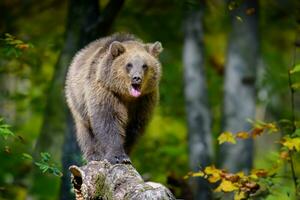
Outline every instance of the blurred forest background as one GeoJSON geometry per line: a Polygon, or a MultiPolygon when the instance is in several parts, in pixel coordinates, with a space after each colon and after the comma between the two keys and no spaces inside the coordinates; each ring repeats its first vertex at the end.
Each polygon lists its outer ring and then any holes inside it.
{"type": "MultiPolygon", "coordinates": [[[[291,82],[296,83],[300,81],[299,74],[291,77],[288,72],[294,66],[300,63],[300,52],[296,50],[300,45],[300,2],[296,0],[198,0],[146,0],[140,1],[126,0],[0,0],[0,110],[2,138],[0,138],[0,199],[14,200],[33,199],[49,200],[62,199],[72,199],[68,169],[71,164],[83,164],[82,160],[74,138],[72,120],[66,107],[63,92],[65,74],[71,59],[78,50],[94,39],[116,32],[127,32],[135,34],[146,42],[160,41],[164,48],[161,58],[163,73],[160,89],[160,103],[144,137],[140,140],[131,156],[134,166],[145,179],[162,183],[170,187],[178,199],[211,199],[211,186],[203,179],[196,177],[188,179],[182,178],[191,171],[195,172],[203,167],[213,164],[233,172],[243,171],[247,173],[253,168],[270,168],[278,158],[278,152],[281,148],[279,140],[285,134],[299,129],[300,98],[297,85],[291,89],[291,82]],[[293,123],[289,131],[272,134],[264,134],[254,139],[239,140],[236,145],[228,144],[217,145],[219,134],[225,131],[249,131],[253,126],[247,119],[271,122],[289,119],[293,123]],[[291,104],[291,90],[294,100],[291,104]]],[[[261,199],[292,199],[293,181],[291,177],[290,159],[281,170],[282,177],[272,184],[278,186],[274,193],[261,199]]],[[[295,152],[292,173],[300,177],[300,156],[295,152]]],[[[300,143],[294,147],[299,151],[300,143]]],[[[221,198],[217,194],[214,198],[221,198]]]]}

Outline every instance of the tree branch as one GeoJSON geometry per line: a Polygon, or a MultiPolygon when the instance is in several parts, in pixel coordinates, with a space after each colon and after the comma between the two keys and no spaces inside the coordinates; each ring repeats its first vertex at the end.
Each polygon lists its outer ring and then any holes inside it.
{"type": "Polygon", "coordinates": [[[158,199],[171,200],[175,199],[172,193],[164,186],[160,184],[151,182],[144,182],[142,178],[132,165],[122,164],[111,165],[110,163],[106,161],[90,161],[87,165],[80,167],[74,166],[74,165],[69,168],[72,174],[72,182],[75,192],[76,196],[76,200],[94,200],[98,199],[113,200],[132,199],[137,200],[158,199]]]}
{"type": "Polygon", "coordinates": [[[93,24],[87,27],[85,31],[88,32],[98,34],[98,36],[104,36],[109,30],[113,22],[121,9],[123,5],[125,0],[110,0],[106,6],[101,12],[99,16],[94,22],[93,24]]]}

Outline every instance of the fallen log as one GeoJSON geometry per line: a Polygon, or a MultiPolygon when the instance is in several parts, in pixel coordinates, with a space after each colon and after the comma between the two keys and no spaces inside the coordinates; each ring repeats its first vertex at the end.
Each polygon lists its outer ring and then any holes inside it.
{"type": "Polygon", "coordinates": [[[173,195],[166,187],[161,184],[152,182],[144,182],[140,175],[132,165],[128,164],[120,164],[112,165],[106,161],[90,161],[87,165],[80,167],[74,165],[69,168],[72,174],[72,182],[76,197],[76,200],[151,200],[172,200],[176,198],[173,195]]]}

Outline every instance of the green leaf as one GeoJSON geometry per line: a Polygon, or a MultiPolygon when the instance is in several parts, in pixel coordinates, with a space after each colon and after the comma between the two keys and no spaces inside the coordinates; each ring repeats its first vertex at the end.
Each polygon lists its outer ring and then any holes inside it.
{"type": "Polygon", "coordinates": [[[5,140],[10,136],[15,136],[15,134],[7,128],[5,126],[4,128],[0,126],[0,134],[5,140]]]}
{"type": "Polygon", "coordinates": [[[22,155],[23,159],[32,160],[33,159],[32,156],[26,153],[23,153],[22,155]]]}
{"type": "Polygon", "coordinates": [[[293,136],[298,137],[300,137],[300,128],[298,128],[298,130],[297,128],[293,134],[293,136]]]}
{"type": "Polygon", "coordinates": [[[35,165],[39,167],[40,170],[44,173],[49,169],[49,165],[45,164],[46,163],[35,162],[35,165]]]}
{"type": "Polygon", "coordinates": [[[240,16],[236,16],[236,19],[241,22],[243,22],[243,20],[240,16]]]}
{"type": "Polygon", "coordinates": [[[291,85],[292,88],[298,90],[296,89],[300,89],[300,81],[299,83],[295,83],[291,85]]]}
{"type": "Polygon", "coordinates": [[[43,173],[48,172],[46,171],[50,168],[48,167],[50,166],[44,165],[42,169],[41,167],[41,169],[43,173]]]}
{"type": "Polygon", "coordinates": [[[290,70],[290,74],[297,73],[295,72],[300,72],[300,64],[296,65],[293,69],[290,70]]]}
{"type": "Polygon", "coordinates": [[[230,1],[228,5],[228,10],[231,11],[237,8],[238,7],[238,3],[234,1],[230,1]]]}
{"type": "Polygon", "coordinates": [[[50,172],[51,173],[56,176],[61,177],[63,176],[63,174],[59,169],[55,167],[51,167],[50,172]]]}
{"type": "Polygon", "coordinates": [[[41,152],[40,154],[42,158],[43,163],[44,162],[48,162],[49,161],[51,157],[49,153],[47,152],[41,152]]]}

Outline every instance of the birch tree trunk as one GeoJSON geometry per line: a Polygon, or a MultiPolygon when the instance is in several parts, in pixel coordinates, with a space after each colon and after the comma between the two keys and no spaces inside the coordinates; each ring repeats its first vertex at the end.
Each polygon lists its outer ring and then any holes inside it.
{"type": "MultiPolygon", "coordinates": [[[[248,131],[252,126],[246,121],[248,117],[252,119],[255,117],[256,97],[255,85],[256,75],[256,69],[258,61],[259,48],[258,29],[258,0],[244,0],[236,9],[231,12],[231,19],[232,29],[229,38],[229,44],[227,58],[225,78],[224,98],[223,129],[225,131],[231,131],[235,133],[239,131],[248,131]]],[[[251,169],[253,162],[253,143],[252,139],[238,141],[237,144],[223,144],[220,149],[220,157],[222,167],[234,172],[242,170],[248,171],[251,169]]]]}
{"type": "MultiPolygon", "coordinates": [[[[203,3],[196,1],[188,1],[190,9],[188,9],[184,23],[184,46],[183,51],[184,73],[184,84],[187,120],[188,126],[189,160],[189,164],[192,171],[198,171],[200,166],[204,167],[210,164],[212,155],[211,126],[211,116],[209,108],[204,66],[203,43],[203,29],[202,25],[203,3]]],[[[209,186],[203,179],[198,178],[191,180],[191,187],[194,199],[202,200],[205,199],[211,199],[211,194],[209,186]]]]}
{"type": "MultiPolygon", "coordinates": [[[[74,146],[76,142],[74,136],[64,134],[72,134],[73,126],[71,119],[66,106],[63,92],[66,72],[72,58],[78,50],[91,41],[107,34],[114,20],[121,8],[125,0],[110,0],[100,14],[100,5],[98,0],[70,0],[69,3],[68,17],[67,21],[64,46],[55,67],[55,73],[49,90],[46,108],[45,109],[45,116],[40,135],[37,141],[35,150],[36,155],[43,151],[48,151],[56,162],[61,159],[63,159],[63,163],[64,175],[69,177],[63,177],[61,196],[61,199],[70,199],[69,193],[70,183],[69,173],[67,171],[69,164],[79,164],[76,161],[76,156],[80,155],[78,147],[74,146]],[[69,155],[62,157],[62,150],[69,155]],[[77,150],[77,152],[69,152],[73,150],[77,150]]],[[[47,188],[48,192],[53,200],[53,194],[57,194],[58,188],[52,187],[59,184],[55,183],[58,179],[50,178],[40,173],[34,173],[34,178],[33,182],[32,193],[38,194],[45,188],[47,188]],[[44,185],[39,185],[41,182],[50,184],[48,187],[44,185]]],[[[44,195],[42,199],[48,199],[44,195]]]]}

